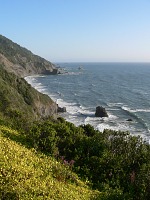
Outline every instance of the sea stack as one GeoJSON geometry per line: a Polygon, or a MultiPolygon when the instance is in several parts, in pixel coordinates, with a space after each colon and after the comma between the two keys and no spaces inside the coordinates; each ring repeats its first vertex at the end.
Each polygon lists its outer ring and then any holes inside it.
{"type": "Polygon", "coordinates": [[[95,117],[108,117],[108,115],[105,109],[106,108],[104,108],[101,106],[97,106],[96,108],[95,117]]]}

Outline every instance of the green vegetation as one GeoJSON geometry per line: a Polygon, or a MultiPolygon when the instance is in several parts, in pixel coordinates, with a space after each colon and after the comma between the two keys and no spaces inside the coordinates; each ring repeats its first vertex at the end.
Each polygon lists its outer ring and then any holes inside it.
{"type": "Polygon", "coordinates": [[[25,48],[24,48],[19,45],[12,42],[12,41],[1,35],[0,36],[0,53],[7,57],[9,60],[10,61],[15,64],[18,64],[20,60],[20,64],[23,64],[23,62],[21,62],[21,57],[18,55],[22,55],[22,57],[26,57],[28,59],[25,61],[29,62],[32,59],[33,55],[32,53],[25,48]]]}
{"type": "Polygon", "coordinates": [[[7,38],[1,35],[0,36],[0,62],[5,64],[5,68],[10,71],[22,77],[24,76],[36,74],[45,74],[49,73],[57,74],[57,70],[55,66],[55,65],[41,57],[33,54],[32,52],[25,48],[13,42],[7,38]]]}
{"type": "Polygon", "coordinates": [[[33,118],[33,120],[44,117],[54,114],[55,110],[53,109],[54,105],[53,101],[46,95],[40,93],[33,88],[22,78],[20,78],[14,74],[13,73],[9,73],[5,70],[3,65],[0,65],[0,113],[2,113],[6,118],[10,118],[15,120],[13,124],[18,121],[17,127],[18,126],[22,119],[23,121],[27,119],[28,117],[29,121],[33,118]],[[46,113],[46,109],[50,109],[51,113],[46,113]],[[20,120],[16,121],[16,116],[20,120]],[[52,111],[51,110],[52,107],[52,111]]]}
{"type": "Polygon", "coordinates": [[[49,121],[42,122],[44,123],[39,123],[32,127],[28,137],[33,143],[34,148],[43,152],[46,154],[62,160],[62,162],[71,165],[72,160],[74,164],[72,169],[84,180],[88,180],[90,185],[93,189],[97,189],[106,195],[108,191],[112,192],[106,197],[109,199],[149,199],[150,191],[150,146],[142,141],[140,137],[131,136],[128,132],[119,132],[110,130],[106,130],[102,133],[94,129],[92,126],[88,125],[77,127],[70,123],[65,121],[57,123],[53,123],[49,121]]]}
{"type": "MultiPolygon", "coordinates": [[[[0,64],[0,199],[4,200],[33,199],[52,199],[103,200],[150,200],[150,146],[139,137],[133,136],[126,132],[107,130],[103,132],[96,130],[91,125],[84,125],[77,127],[71,123],[67,122],[62,118],[54,116],[56,109],[56,104],[46,95],[41,94],[31,87],[24,79],[17,76],[12,73],[7,73],[5,64],[0,64]]],[[[0,35],[0,43],[9,42],[5,47],[0,45],[0,52],[15,63],[14,57],[24,53],[26,57],[32,56],[18,46],[12,46],[15,45],[0,35]]]]}
{"type": "MultiPolygon", "coordinates": [[[[106,199],[132,200],[136,199],[143,200],[148,200],[150,193],[150,146],[142,141],[140,137],[131,136],[129,133],[106,130],[102,133],[96,130],[92,126],[88,125],[77,127],[61,118],[56,121],[54,120],[45,120],[33,123],[28,127],[28,131],[22,130],[22,132],[16,131],[8,127],[1,125],[2,144],[6,144],[4,149],[2,149],[3,160],[2,165],[2,195],[10,194],[14,195],[13,191],[15,190],[15,195],[19,195],[20,199],[37,198],[64,199],[62,192],[58,198],[55,192],[51,198],[47,188],[52,187],[49,184],[56,181],[61,186],[59,189],[56,185],[57,190],[61,189],[62,183],[67,184],[67,188],[72,187],[71,188],[76,190],[70,194],[75,195],[77,199],[83,199],[108,200],[106,199]],[[45,167],[42,172],[40,171],[42,167],[37,162],[35,156],[44,159],[39,163],[44,163],[45,167]],[[34,187],[27,188],[30,186],[21,185],[20,181],[24,183],[31,183],[31,180],[37,182],[30,184],[34,187]],[[80,197],[74,192],[82,190],[82,186],[85,192],[80,197]],[[31,153],[19,153],[19,147],[21,152],[24,150],[31,153]],[[7,171],[8,176],[6,181],[4,172],[7,171]],[[11,169],[13,169],[12,165],[16,165],[15,172],[11,169]],[[87,182],[86,183],[91,190],[90,191],[83,182],[87,182]],[[83,183],[79,179],[74,173],[78,174],[83,183]],[[25,173],[32,174],[31,179],[28,180],[30,176],[25,173]],[[26,173],[22,170],[24,165],[26,173]],[[19,167],[19,162],[24,163],[19,167]],[[45,173],[42,175],[36,175],[39,173],[45,173]],[[10,152],[12,152],[11,157],[9,157],[10,152]],[[40,181],[40,186],[36,183],[40,181]],[[96,188],[100,192],[95,192],[96,188]],[[32,168],[31,172],[27,170],[32,168]],[[36,167],[38,172],[34,171],[36,167]],[[27,167],[31,162],[31,166],[27,167]],[[38,189],[41,185],[42,189],[38,189]],[[50,164],[51,168],[47,167],[50,164]],[[7,160],[4,158],[8,156],[7,160]],[[5,153],[3,152],[6,147],[5,153]],[[17,162],[17,164],[12,163],[17,162]]],[[[73,198],[70,196],[65,199],[73,198]]]]}
{"type": "Polygon", "coordinates": [[[26,63],[30,62],[34,62],[38,65],[40,65],[37,67],[41,67],[41,64],[45,61],[46,61],[45,59],[33,54],[32,52],[21,46],[13,42],[5,37],[1,35],[0,36],[0,53],[4,55],[10,61],[15,64],[20,64],[25,67],[26,63]]]}
{"type": "Polygon", "coordinates": [[[90,190],[86,184],[80,181],[76,174],[70,171],[69,167],[63,165],[52,158],[48,157],[43,154],[39,153],[34,149],[28,149],[12,140],[9,137],[15,138],[20,137],[18,132],[14,130],[4,126],[0,126],[0,158],[1,162],[0,171],[0,199],[10,200],[11,199],[47,199],[53,199],[57,200],[64,199],[68,200],[73,199],[79,200],[80,199],[93,199],[97,196],[98,192],[90,190]]]}

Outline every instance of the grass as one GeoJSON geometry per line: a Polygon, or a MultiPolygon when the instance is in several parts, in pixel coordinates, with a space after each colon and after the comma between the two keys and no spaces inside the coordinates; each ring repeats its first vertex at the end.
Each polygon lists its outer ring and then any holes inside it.
{"type": "Polygon", "coordinates": [[[37,152],[33,149],[28,149],[22,145],[17,142],[10,139],[12,137],[8,137],[8,135],[16,136],[20,133],[5,126],[0,126],[0,172],[0,199],[49,199],[53,200],[54,199],[59,200],[63,199],[68,200],[72,199],[76,200],[85,199],[95,199],[99,192],[91,190],[86,184],[80,181],[76,174],[72,173],[70,169],[58,162],[54,159],[43,154],[37,152]]]}

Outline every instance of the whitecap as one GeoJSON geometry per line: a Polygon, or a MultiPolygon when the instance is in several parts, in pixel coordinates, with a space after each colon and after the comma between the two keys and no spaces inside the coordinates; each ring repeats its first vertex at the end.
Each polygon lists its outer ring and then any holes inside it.
{"type": "Polygon", "coordinates": [[[106,104],[110,107],[114,107],[119,106],[124,104],[120,102],[117,103],[108,103],[106,104]]]}
{"type": "Polygon", "coordinates": [[[136,109],[134,110],[130,110],[133,112],[150,112],[150,109],[136,109]]]}
{"type": "Polygon", "coordinates": [[[131,113],[142,112],[150,112],[150,109],[132,109],[126,106],[122,106],[122,109],[126,111],[133,112],[131,113]]]}

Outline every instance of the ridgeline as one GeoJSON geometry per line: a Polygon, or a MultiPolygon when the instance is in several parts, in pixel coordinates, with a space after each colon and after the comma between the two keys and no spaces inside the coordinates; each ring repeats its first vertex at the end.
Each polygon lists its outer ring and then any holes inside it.
{"type": "Polygon", "coordinates": [[[0,35],[0,199],[5,200],[31,199],[70,200],[145,200],[149,200],[150,196],[150,145],[146,143],[139,137],[133,136],[126,132],[107,130],[100,132],[88,124],[77,127],[73,124],[66,121],[57,115],[57,105],[46,95],[40,93],[33,88],[22,78],[29,75],[42,74],[57,74],[58,70],[55,65],[44,59],[31,53],[31,52],[8,39],[0,35]]]}
{"type": "Polygon", "coordinates": [[[39,56],[35,55],[30,51],[13,42],[5,37],[1,35],[0,36],[0,63],[4,65],[7,70],[14,73],[15,74],[20,76],[23,77],[31,75],[40,74],[47,74],[45,75],[53,74],[57,74],[58,72],[58,70],[55,65],[50,62],[39,56]]]}

